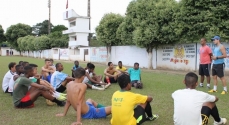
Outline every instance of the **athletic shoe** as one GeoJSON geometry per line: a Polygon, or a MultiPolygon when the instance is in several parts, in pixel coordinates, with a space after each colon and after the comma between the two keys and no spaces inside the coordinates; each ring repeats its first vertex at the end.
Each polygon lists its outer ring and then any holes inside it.
{"type": "Polygon", "coordinates": [[[219,122],[214,121],[213,125],[222,125],[226,124],[227,120],[226,118],[221,118],[221,121],[219,122]]]}
{"type": "Polygon", "coordinates": [[[199,84],[199,87],[205,87],[203,85],[199,84]]]}
{"type": "Polygon", "coordinates": [[[210,86],[207,86],[207,89],[210,89],[210,86]]]}
{"type": "Polygon", "coordinates": [[[227,93],[227,91],[223,90],[221,94],[223,95],[227,93]]]}
{"type": "Polygon", "coordinates": [[[112,83],[108,83],[107,86],[106,84],[104,88],[107,89],[111,84],[112,83]]]}
{"type": "Polygon", "coordinates": [[[62,101],[60,102],[62,103],[56,104],[61,107],[65,106],[66,102],[62,101]]]}
{"type": "Polygon", "coordinates": [[[146,120],[151,121],[153,121],[159,118],[159,115],[155,114],[153,114],[153,117],[147,117],[146,120]]]}
{"type": "Polygon", "coordinates": [[[218,92],[213,89],[207,92],[211,93],[216,92],[218,92]]]}
{"type": "Polygon", "coordinates": [[[61,93],[55,92],[54,92],[52,96],[56,98],[57,100],[62,101],[66,100],[66,95],[61,93]]]}
{"type": "Polygon", "coordinates": [[[92,85],[92,89],[99,90],[105,90],[105,88],[95,87],[97,86],[92,85]]]}
{"type": "Polygon", "coordinates": [[[56,103],[53,102],[47,99],[46,98],[46,103],[48,106],[52,106],[56,104],[56,103]]]}

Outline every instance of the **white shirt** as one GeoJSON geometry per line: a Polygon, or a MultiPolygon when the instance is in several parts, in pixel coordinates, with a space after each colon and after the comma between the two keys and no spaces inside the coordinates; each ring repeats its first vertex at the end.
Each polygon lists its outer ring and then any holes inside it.
{"type": "MultiPolygon", "coordinates": [[[[9,87],[8,92],[13,92],[14,85],[15,81],[14,80],[14,76],[18,75],[16,72],[11,78],[9,82],[9,87]]],[[[24,74],[20,74],[20,76],[24,76],[24,74]]]]}
{"type": "Polygon", "coordinates": [[[53,85],[54,89],[58,88],[61,84],[68,76],[68,75],[62,72],[56,71],[52,74],[51,78],[51,82],[50,80],[52,87],[53,85]]]}
{"type": "Polygon", "coordinates": [[[9,84],[11,77],[15,74],[9,70],[5,75],[3,79],[2,86],[3,92],[4,90],[4,93],[9,86],[9,84]]]}
{"type": "Polygon", "coordinates": [[[200,91],[198,91],[194,89],[182,89],[184,90],[179,90],[175,91],[172,95],[172,97],[174,100],[174,124],[177,125],[202,125],[201,110],[203,103],[208,102],[214,102],[216,98],[216,97],[200,91]]]}
{"type": "MultiPolygon", "coordinates": [[[[88,77],[86,76],[85,75],[83,82],[81,83],[88,83],[89,81],[88,77]]],[[[93,73],[89,73],[89,70],[87,68],[86,73],[90,74],[89,75],[89,77],[93,77],[93,73]]]]}

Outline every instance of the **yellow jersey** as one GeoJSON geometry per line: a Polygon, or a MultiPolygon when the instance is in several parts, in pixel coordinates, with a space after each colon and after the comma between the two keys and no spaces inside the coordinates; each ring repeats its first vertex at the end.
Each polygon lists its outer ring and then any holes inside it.
{"type": "Polygon", "coordinates": [[[146,102],[147,100],[147,96],[142,95],[133,93],[129,91],[124,91],[120,90],[115,92],[112,97],[112,112],[111,125],[136,125],[137,123],[137,122],[134,116],[134,109],[137,104],[142,104],[146,102]]]}
{"type": "Polygon", "coordinates": [[[126,71],[127,71],[127,68],[122,66],[122,67],[121,69],[118,65],[116,68],[117,70],[126,71]]]}

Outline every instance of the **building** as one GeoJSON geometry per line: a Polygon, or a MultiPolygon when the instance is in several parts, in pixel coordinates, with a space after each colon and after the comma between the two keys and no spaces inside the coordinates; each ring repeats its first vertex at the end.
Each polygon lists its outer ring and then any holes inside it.
{"type": "Polygon", "coordinates": [[[89,26],[90,17],[81,16],[76,13],[73,9],[70,9],[63,13],[63,19],[68,21],[69,23],[68,30],[63,31],[62,33],[64,34],[68,34],[69,36],[69,42],[68,46],[69,50],[68,51],[69,59],[72,60],[76,60],[87,61],[88,51],[89,50],[87,47],[89,46],[89,42],[88,39],[90,31],[89,26]],[[82,47],[86,47],[86,48],[82,48],[82,47]]]}

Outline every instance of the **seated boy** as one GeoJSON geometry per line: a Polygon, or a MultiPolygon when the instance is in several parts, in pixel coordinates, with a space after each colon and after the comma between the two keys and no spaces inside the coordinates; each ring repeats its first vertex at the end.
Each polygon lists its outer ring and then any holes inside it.
{"type": "Polygon", "coordinates": [[[22,63],[23,68],[24,67],[29,65],[29,62],[25,61],[23,62],[22,63]]]}
{"type": "Polygon", "coordinates": [[[141,70],[139,68],[139,63],[135,62],[137,63],[134,63],[134,68],[130,68],[128,69],[128,73],[129,73],[132,85],[132,87],[141,88],[142,88],[141,77],[141,70]]]}
{"type": "Polygon", "coordinates": [[[102,81],[101,76],[97,76],[94,74],[94,70],[95,68],[94,64],[90,63],[88,66],[87,70],[86,71],[86,76],[84,78],[83,83],[85,83],[88,87],[89,88],[97,90],[103,90],[109,86],[105,83],[103,82],[102,81]],[[102,88],[95,86],[95,84],[100,85],[104,86],[102,88]]]}
{"type": "Polygon", "coordinates": [[[64,116],[66,115],[69,108],[72,104],[72,106],[77,113],[77,122],[72,123],[72,125],[82,125],[81,121],[81,117],[85,119],[92,119],[105,118],[106,116],[111,114],[111,107],[105,107],[102,105],[90,99],[89,98],[86,102],[85,99],[85,95],[87,87],[87,85],[83,83],[82,82],[85,76],[85,70],[82,68],[77,68],[74,74],[75,76],[75,81],[71,81],[68,85],[67,90],[67,100],[64,112],[63,114],[56,114],[56,116],[64,116]]]}
{"type": "Polygon", "coordinates": [[[122,66],[122,61],[119,61],[118,64],[119,65],[115,68],[118,70],[122,73],[124,73],[128,74],[127,69],[126,67],[122,66]]]}
{"type": "Polygon", "coordinates": [[[55,71],[56,69],[56,68],[54,64],[54,60],[52,59],[50,59],[50,65],[55,71]]]}
{"type": "MultiPolygon", "coordinates": [[[[49,91],[51,90],[45,86],[37,84],[38,83],[34,83],[29,79],[27,78],[32,77],[36,76],[35,75],[35,71],[34,73],[33,67],[29,66],[25,66],[27,67],[24,67],[24,71],[25,75],[24,77],[18,77],[16,81],[15,80],[14,88],[13,93],[14,91],[13,98],[14,106],[18,108],[26,108],[33,107],[34,105],[34,103],[41,94],[44,98],[51,100],[56,103],[57,103],[58,106],[64,106],[65,104],[65,102],[57,100],[57,99],[53,97],[50,93],[53,93],[53,91],[49,91]],[[30,89],[29,87],[30,85],[30,89]]],[[[39,81],[39,77],[37,80],[39,81]]]]}
{"type": "Polygon", "coordinates": [[[220,118],[217,107],[216,106],[216,101],[217,103],[218,99],[217,97],[201,91],[198,91],[195,89],[198,84],[198,76],[194,73],[190,72],[186,74],[184,81],[184,83],[186,87],[187,88],[175,91],[172,95],[173,100],[174,98],[174,124],[177,125],[207,125],[209,117],[211,114],[214,119],[215,120],[213,124],[216,125],[222,125],[226,123],[226,118],[220,118]]]}
{"type": "Polygon", "coordinates": [[[79,62],[78,61],[74,61],[74,65],[71,71],[72,71],[72,77],[74,77],[74,72],[77,68],[81,67],[79,65],[79,62]]]}
{"type": "Polygon", "coordinates": [[[42,79],[48,81],[49,83],[52,75],[55,71],[54,67],[53,69],[52,66],[49,65],[51,64],[49,59],[45,59],[45,65],[42,67],[41,71],[42,79]]]}
{"type": "Polygon", "coordinates": [[[57,63],[56,66],[56,71],[52,74],[51,79],[51,84],[57,92],[61,92],[61,93],[65,91],[66,89],[66,85],[71,81],[75,79],[71,77],[70,77],[66,74],[62,72],[63,70],[63,65],[61,63],[57,63]]]}
{"type": "Polygon", "coordinates": [[[114,68],[113,63],[112,62],[108,62],[108,68],[105,69],[104,72],[105,77],[104,80],[105,83],[108,83],[108,85],[111,85],[111,83],[117,83],[117,79],[119,74],[121,74],[121,72],[114,68]]]}
{"type": "Polygon", "coordinates": [[[12,78],[16,71],[16,63],[15,62],[11,62],[11,64],[10,62],[8,66],[9,70],[6,74],[5,74],[2,82],[2,86],[3,92],[8,93],[10,92],[8,92],[10,79],[12,78]]]}
{"type": "Polygon", "coordinates": [[[149,120],[154,120],[158,118],[160,116],[156,115],[153,115],[150,103],[153,99],[152,97],[143,95],[137,94],[130,92],[131,88],[130,78],[129,75],[125,74],[119,75],[118,82],[121,89],[121,90],[115,92],[112,97],[112,115],[111,124],[114,125],[134,125],[138,124],[139,125],[143,123],[144,121],[149,120]],[[146,116],[147,113],[147,118],[146,116]]]}
{"type": "Polygon", "coordinates": [[[8,92],[12,93],[13,92],[13,88],[15,81],[18,77],[23,75],[24,71],[24,67],[21,65],[16,65],[16,72],[11,78],[9,82],[9,87],[8,92]]]}

